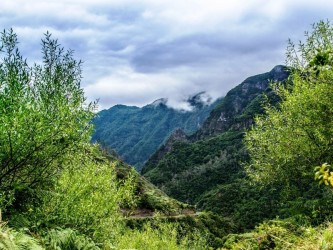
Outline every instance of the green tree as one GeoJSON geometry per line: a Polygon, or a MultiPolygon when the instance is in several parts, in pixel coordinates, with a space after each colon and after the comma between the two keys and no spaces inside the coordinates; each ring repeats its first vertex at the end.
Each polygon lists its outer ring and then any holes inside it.
{"type": "Polygon", "coordinates": [[[19,52],[17,36],[12,30],[1,32],[0,45],[0,171],[0,207],[5,207],[19,195],[27,191],[45,185],[50,185],[64,165],[60,163],[63,156],[78,149],[81,143],[89,140],[91,127],[90,122],[93,115],[92,109],[94,104],[85,104],[85,99],[83,91],[80,86],[81,76],[81,62],[73,59],[73,51],[65,51],[56,40],[52,39],[50,34],[46,33],[42,43],[43,64],[34,64],[31,68],[19,52]]]}
{"type": "Polygon", "coordinates": [[[251,162],[247,168],[248,173],[255,179],[262,183],[278,183],[285,187],[286,199],[290,195],[303,195],[303,193],[308,192],[310,187],[317,185],[314,181],[314,167],[333,160],[333,101],[333,72],[332,68],[333,64],[332,52],[333,48],[333,29],[330,23],[322,21],[313,26],[313,32],[306,33],[306,41],[296,46],[290,41],[287,50],[287,62],[292,73],[290,79],[293,84],[285,85],[275,85],[274,87],[282,100],[281,104],[277,107],[266,107],[266,114],[257,118],[254,127],[246,134],[246,142],[251,158],[251,162]]]}

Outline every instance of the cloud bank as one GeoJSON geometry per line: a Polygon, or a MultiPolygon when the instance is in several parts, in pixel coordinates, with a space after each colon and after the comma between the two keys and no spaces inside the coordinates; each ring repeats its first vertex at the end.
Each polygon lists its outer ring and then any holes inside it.
{"type": "Polygon", "coordinates": [[[168,98],[170,104],[177,108],[186,97],[204,90],[214,98],[222,96],[229,90],[249,76],[271,70],[275,65],[284,63],[284,53],[288,37],[295,41],[303,39],[304,30],[311,30],[311,24],[326,19],[332,20],[333,11],[333,3],[327,0],[307,1],[238,0],[234,1],[202,0],[183,1],[175,0],[97,0],[93,1],[71,0],[44,1],[2,0],[0,11],[0,29],[13,28],[19,37],[21,51],[29,62],[40,62],[40,40],[46,31],[50,31],[64,47],[74,49],[76,58],[84,60],[82,85],[89,100],[100,99],[100,108],[108,108],[116,104],[121,104],[142,106],[162,97],[168,98]]]}

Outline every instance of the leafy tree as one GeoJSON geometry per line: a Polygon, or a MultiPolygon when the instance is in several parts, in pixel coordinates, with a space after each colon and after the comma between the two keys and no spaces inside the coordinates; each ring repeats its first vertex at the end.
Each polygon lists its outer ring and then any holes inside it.
{"type": "MultiPolygon", "coordinates": [[[[80,86],[81,76],[81,62],[73,59],[73,50],[65,51],[56,40],[52,39],[50,34],[46,33],[42,43],[43,64],[34,64],[31,68],[19,52],[17,36],[12,30],[1,32],[0,45],[0,177],[0,207],[5,207],[21,194],[44,185],[49,185],[64,165],[61,163],[63,156],[78,149],[81,143],[88,141],[90,135],[93,104],[86,105],[83,91],[80,86]]],[[[27,196],[23,194],[20,199],[27,196]]]]}
{"type": "Polygon", "coordinates": [[[287,62],[291,69],[291,85],[274,85],[283,102],[277,107],[266,107],[266,115],[261,116],[256,119],[256,125],[246,134],[246,142],[251,158],[251,163],[247,168],[249,174],[261,183],[278,182],[286,187],[286,196],[294,194],[302,195],[303,192],[307,192],[313,181],[313,166],[318,166],[325,162],[332,162],[333,138],[333,105],[332,101],[333,95],[333,86],[332,82],[333,76],[333,59],[332,55],[333,47],[333,29],[330,23],[322,21],[313,26],[313,31],[306,34],[306,43],[301,43],[296,47],[291,41],[287,49],[287,62]]]}

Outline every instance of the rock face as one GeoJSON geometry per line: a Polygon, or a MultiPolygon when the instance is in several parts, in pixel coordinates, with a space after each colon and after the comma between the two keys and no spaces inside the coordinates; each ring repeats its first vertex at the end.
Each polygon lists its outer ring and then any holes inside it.
{"type": "Polygon", "coordinates": [[[271,82],[286,80],[289,74],[287,68],[281,65],[277,65],[269,72],[254,76],[248,78],[239,85],[227,93],[223,101],[213,110],[208,118],[204,123],[201,129],[196,133],[195,138],[201,138],[221,133],[233,128],[238,129],[248,127],[253,121],[253,114],[249,113],[252,111],[256,112],[260,110],[249,110],[249,104],[253,106],[260,100],[256,100],[265,90],[269,95],[269,88],[271,82]]]}
{"type": "MultiPolygon", "coordinates": [[[[182,201],[199,205],[204,198],[206,203],[211,202],[206,194],[217,188],[227,184],[238,178],[242,178],[244,174],[242,166],[239,162],[246,160],[248,156],[243,144],[244,131],[252,125],[255,116],[264,112],[262,105],[264,101],[273,105],[278,103],[279,100],[270,87],[270,82],[278,81],[281,82],[286,80],[289,74],[286,67],[282,66],[276,66],[270,72],[250,77],[229,92],[210,114],[210,115],[197,132],[190,136],[185,136],[181,131],[177,131],[147,162],[142,171],[143,175],[150,181],[169,195],[182,201]]],[[[216,203],[212,202],[212,207],[216,203]]]]}

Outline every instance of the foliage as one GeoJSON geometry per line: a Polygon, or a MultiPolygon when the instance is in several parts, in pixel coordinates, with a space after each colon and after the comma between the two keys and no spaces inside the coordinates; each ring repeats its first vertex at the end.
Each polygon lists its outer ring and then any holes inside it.
{"type": "Polygon", "coordinates": [[[315,228],[311,226],[306,222],[306,218],[293,218],[286,220],[278,220],[280,219],[265,222],[261,224],[254,230],[248,233],[238,235],[232,234],[227,237],[223,249],[256,249],[260,250],[267,249],[298,249],[332,249],[333,229],[333,224],[331,223],[324,224],[315,228]]]}
{"type": "MultiPolygon", "coordinates": [[[[0,232],[0,249],[43,249],[28,233],[32,235],[48,249],[114,249],[117,245],[126,247],[130,242],[128,236],[133,236],[134,243],[153,249],[157,246],[178,249],[204,249],[205,241],[198,233],[188,234],[181,234],[176,225],[166,224],[155,225],[155,230],[146,226],[145,230],[128,231],[124,226],[124,221],[121,212],[121,208],[132,209],[136,204],[133,193],[140,191],[136,185],[138,177],[130,170],[124,172],[115,170],[116,165],[123,165],[111,156],[104,157],[98,146],[89,144],[91,129],[92,105],[85,106],[83,92],[80,86],[81,73],[80,64],[73,59],[71,51],[65,52],[48,33],[42,43],[42,50],[44,54],[43,65],[34,65],[31,69],[18,52],[16,35],[11,31],[3,31],[1,39],[1,51],[4,55],[0,62],[0,191],[0,211],[5,208],[4,217],[14,230],[1,225],[0,232]]],[[[150,204],[154,206],[158,203],[163,208],[166,203],[168,212],[175,206],[183,208],[188,207],[163,195],[150,204]]],[[[150,197],[161,194],[157,192],[153,192],[150,197]]]]}
{"type": "Polygon", "coordinates": [[[279,211],[279,206],[278,202],[279,198],[279,192],[278,187],[268,186],[265,188],[259,188],[255,185],[245,178],[238,178],[227,184],[222,184],[217,186],[209,191],[204,193],[200,198],[196,206],[204,210],[209,210],[225,218],[227,218],[233,223],[234,227],[233,232],[242,232],[251,229],[259,223],[265,220],[274,218],[279,211]]]}
{"type": "Polygon", "coordinates": [[[139,201],[138,202],[138,207],[151,210],[153,212],[157,211],[166,215],[170,215],[183,213],[182,212],[182,210],[188,208],[192,208],[189,205],[181,202],[168,196],[164,193],[161,192],[156,188],[153,189],[144,191],[140,197],[139,201]]]}
{"type": "Polygon", "coordinates": [[[312,32],[305,32],[305,36],[306,40],[305,43],[302,42],[301,41],[297,47],[290,39],[289,41],[286,54],[287,58],[287,62],[291,67],[294,71],[298,71],[306,73],[309,73],[305,75],[311,79],[316,79],[321,71],[328,71],[332,70],[333,60],[332,53],[333,31],[333,27],[329,21],[320,21],[312,25],[312,32]]]}
{"type": "Polygon", "coordinates": [[[325,163],[315,168],[316,173],[315,174],[315,179],[318,180],[319,180],[319,184],[325,183],[323,184],[333,186],[333,172],[332,172],[329,164],[325,163]]]}
{"type": "Polygon", "coordinates": [[[204,238],[200,234],[196,233],[189,235],[182,235],[179,233],[180,229],[178,228],[177,224],[173,223],[162,223],[154,224],[148,223],[144,225],[142,230],[129,230],[117,239],[117,249],[161,249],[165,250],[196,249],[207,249],[207,244],[204,238]]]}
{"type": "Polygon", "coordinates": [[[128,165],[113,158],[109,156],[107,156],[111,161],[115,161],[116,165],[115,168],[117,175],[117,179],[125,181],[131,179],[130,182],[133,188],[129,190],[133,194],[133,199],[127,199],[121,203],[121,207],[125,213],[131,214],[136,212],[145,211],[151,214],[153,214],[155,211],[165,215],[171,215],[180,214],[185,209],[193,209],[193,206],[181,202],[168,196],[162,191],[148,181],[138,173],[132,167],[128,165]]]}
{"type": "Polygon", "coordinates": [[[243,134],[238,132],[229,132],[207,140],[202,140],[192,143],[180,143],[175,144],[173,151],[160,160],[157,166],[151,171],[147,172],[144,176],[148,178],[151,182],[160,187],[169,195],[183,201],[194,203],[198,195],[219,183],[230,181],[230,177],[240,172],[240,167],[237,162],[246,157],[245,152],[240,151],[242,147],[241,142],[243,134]],[[237,155],[234,151],[239,151],[237,155]]]}
{"type": "Polygon", "coordinates": [[[293,89],[291,93],[284,89],[284,102],[280,105],[279,109],[271,108],[267,110],[268,117],[259,117],[256,121],[256,125],[247,135],[246,139],[251,157],[252,164],[249,168],[249,173],[254,177],[263,181],[283,181],[290,185],[291,181],[295,183],[305,179],[309,180],[312,176],[312,167],[320,164],[323,162],[330,162],[332,157],[330,153],[332,150],[331,140],[333,131],[330,125],[333,120],[333,116],[330,115],[333,108],[331,104],[333,85],[329,83],[314,84],[310,84],[300,79],[295,77],[293,89]]]}
{"type": "Polygon", "coordinates": [[[170,224],[177,225],[177,230],[179,235],[184,236],[197,235],[203,237],[206,242],[207,248],[212,246],[215,250],[223,245],[223,238],[227,236],[230,233],[236,232],[237,228],[235,226],[230,220],[216,214],[212,212],[200,212],[200,213],[176,216],[160,216],[158,215],[153,217],[129,219],[126,222],[126,226],[134,230],[143,230],[146,224],[152,224],[154,229],[157,226],[165,223],[170,224]]]}
{"type": "Polygon", "coordinates": [[[22,232],[19,232],[9,228],[3,224],[0,224],[0,249],[3,250],[42,250],[43,248],[38,244],[37,240],[30,236],[22,232]]]}
{"type": "Polygon", "coordinates": [[[29,67],[27,61],[23,59],[17,47],[18,42],[16,34],[12,30],[1,32],[0,49],[1,56],[0,63],[0,157],[0,204],[3,208],[13,202],[16,196],[20,195],[20,203],[24,197],[28,197],[27,191],[35,189],[41,186],[50,185],[64,165],[60,163],[64,155],[77,149],[81,142],[85,142],[89,140],[91,126],[89,123],[92,117],[91,105],[84,105],[85,97],[80,87],[81,73],[80,67],[81,63],[74,60],[72,51],[65,52],[60,46],[57,41],[52,39],[48,32],[42,42],[43,64],[29,67]]]}
{"type": "Polygon", "coordinates": [[[51,229],[43,239],[46,249],[53,250],[100,250],[100,249],[92,240],[88,238],[84,235],[79,234],[75,231],[71,229],[67,228],[68,229],[62,229],[58,228],[60,229],[51,229]]]}

